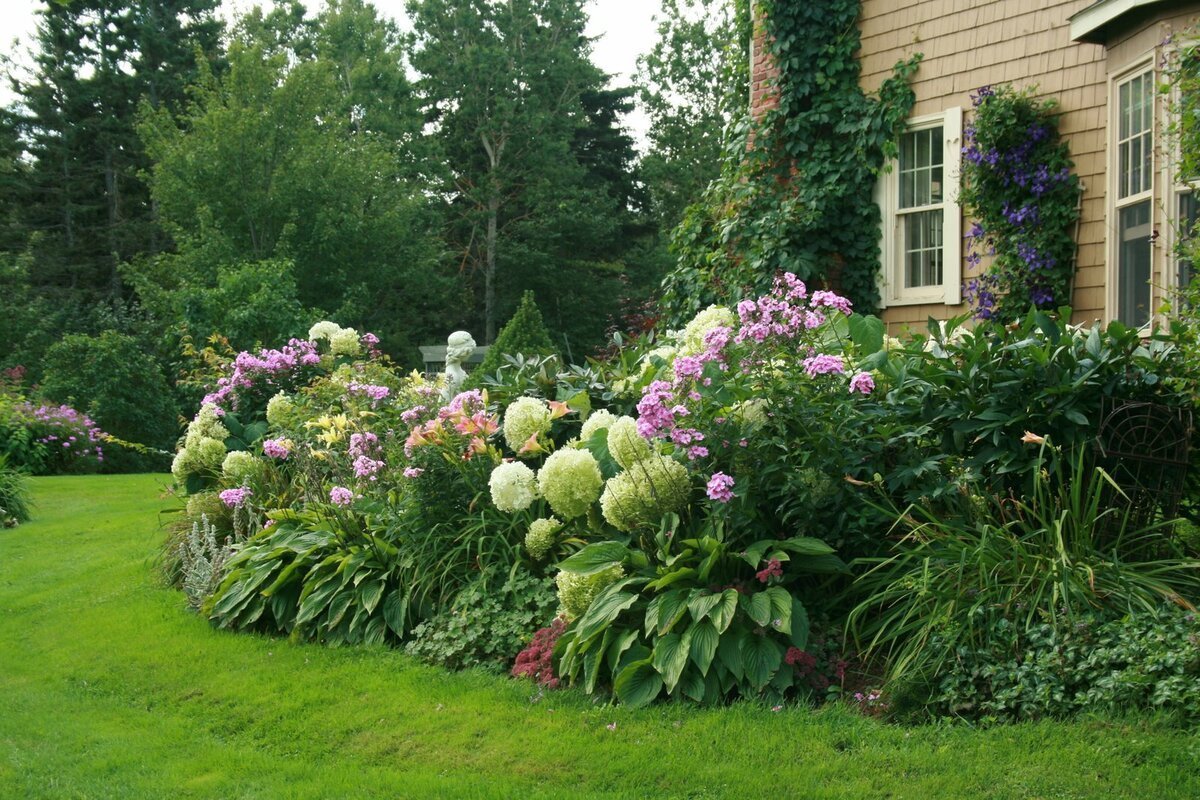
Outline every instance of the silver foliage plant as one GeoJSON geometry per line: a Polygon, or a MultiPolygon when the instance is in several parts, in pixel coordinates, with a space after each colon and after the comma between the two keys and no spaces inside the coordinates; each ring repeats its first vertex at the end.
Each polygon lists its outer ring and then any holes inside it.
{"type": "Polygon", "coordinates": [[[199,609],[207,598],[214,592],[224,576],[226,563],[233,551],[229,538],[218,543],[216,527],[208,520],[207,515],[202,515],[200,521],[194,522],[190,533],[181,544],[183,589],[190,606],[199,609]]]}

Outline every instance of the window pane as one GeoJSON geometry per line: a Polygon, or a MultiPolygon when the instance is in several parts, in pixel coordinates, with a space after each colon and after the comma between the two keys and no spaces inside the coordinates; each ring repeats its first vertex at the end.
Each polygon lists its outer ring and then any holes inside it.
{"type": "MultiPolygon", "coordinates": [[[[1194,192],[1187,192],[1179,195],[1178,219],[1180,226],[1181,239],[1186,240],[1195,235],[1195,228],[1200,215],[1200,205],[1194,192]]],[[[1177,286],[1185,287],[1190,284],[1195,274],[1193,262],[1181,258],[1178,262],[1177,286]]]]}
{"type": "Polygon", "coordinates": [[[904,255],[904,288],[915,288],[929,286],[940,286],[942,282],[942,236],[942,210],[916,212],[904,215],[902,228],[903,238],[901,250],[904,255]]]}
{"type": "Polygon", "coordinates": [[[1141,327],[1149,322],[1151,295],[1149,282],[1151,277],[1151,205],[1149,201],[1144,201],[1119,210],[1118,231],[1119,242],[1118,263],[1118,318],[1124,323],[1133,327],[1141,327]]]}
{"type": "Polygon", "coordinates": [[[1153,168],[1152,125],[1154,99],[1153,72],[1146,72],[1123,83],[1118,88],[1118,117],[1117,168],[1116,185],[1118,198],[1125,198],[1151,189],[1153,168]]]}
{"type": "Polygon", "coordinates": [[[941,166],[943,159],[943,128],[936,128],[907,132],[901,136],[899,165],[899,209],[914,208],[943,202],[943,175],[941,166]]]}

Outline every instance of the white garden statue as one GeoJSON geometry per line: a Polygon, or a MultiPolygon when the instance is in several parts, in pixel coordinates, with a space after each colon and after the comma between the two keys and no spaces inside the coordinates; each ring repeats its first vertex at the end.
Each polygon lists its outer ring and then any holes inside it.
{"type": "Polygon", "coordinates": [[[457,394],[466,378],[466,374],[463,365],[471,355],[476,347],[476,343],[470,333],[465,331],[455,331],[448,336],[445,360],[445,383],[442,393],[443,402],[448,402],[457,394]]]}

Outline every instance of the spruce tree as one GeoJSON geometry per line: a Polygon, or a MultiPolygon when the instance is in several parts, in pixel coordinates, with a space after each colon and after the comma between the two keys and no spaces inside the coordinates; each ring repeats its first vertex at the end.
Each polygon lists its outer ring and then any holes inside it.
{"type": "Polygon", "coordinates": [[[481,375],[492,375],[505,363],[504,355],[538,356],[557,355],[532,291],[525,291],[515,313],[501,330],[476,372],[481,375]]]}

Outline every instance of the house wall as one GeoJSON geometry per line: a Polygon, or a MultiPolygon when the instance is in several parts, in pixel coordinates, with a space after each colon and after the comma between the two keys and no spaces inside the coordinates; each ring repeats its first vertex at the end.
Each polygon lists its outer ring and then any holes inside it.
{"type": "MultiPolygon", "coordinates": [[[[1076,323],[1111,317],[1107,286],[1107,267],[1110,236],[1107,228],[1108,116],[1109,80],[1141,55],[1150,54],[1158,64],[1166,38],[1196,21],[1200,3],[1182,4],[1174,12],[1147,17],[1105,45],[1072,42],[1068,18],[1093,3],[1089,0],[864,0],[860,17],[862,85],[868,93],[877,90],[897,62],[919,52],[924,58],[912,82],[917,97],[912,117],[935,114],[956,106],[962,107],[970,125],[971,93],[983,85],[1008,83],[1018,88],[1033,87],[1037,96],[1056,99],[1061,112],[1060,131],[1067,140],[1083,190],[1073,304],[1076,323]]],[[[928,317],[945,318],[967,312],[964,305],[922,304],[889,306],[882,315],[893,333],[908,327],[923,329],[928,317]]],[[[771,65],[762,59],[761,31],[752,46],[752,110],[772,102],[769,91],[771,65]]],[[[1155,243],[1155,284],[1165,286],[1170,262],[1166,236],[1155,243]]],[[[1156,209],[1160,231],[1168,226],[1161,202],[1156,209]]],[[[1165,159],[1158,153],[1155,162],[1166,177],[1165,159]]],[[[972,274],[963,263],[964,280],[972,274]]]]}

